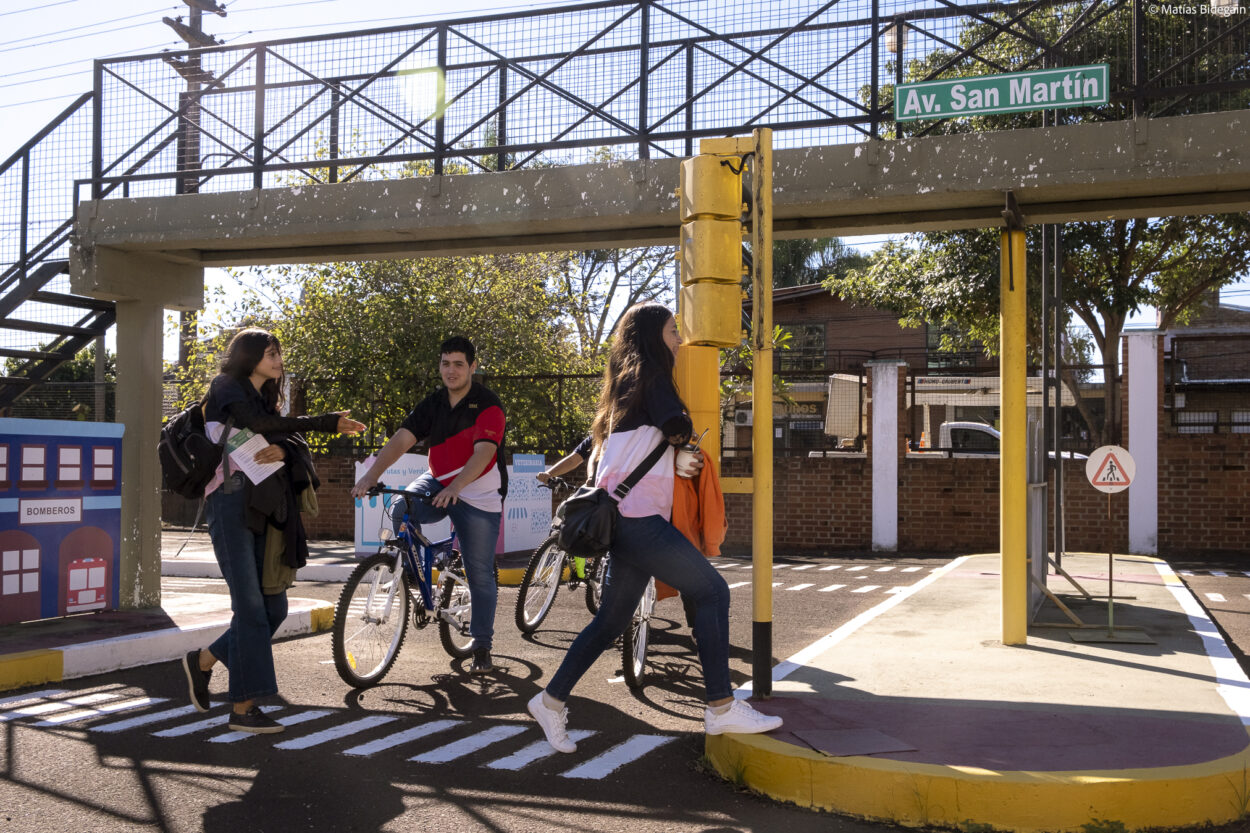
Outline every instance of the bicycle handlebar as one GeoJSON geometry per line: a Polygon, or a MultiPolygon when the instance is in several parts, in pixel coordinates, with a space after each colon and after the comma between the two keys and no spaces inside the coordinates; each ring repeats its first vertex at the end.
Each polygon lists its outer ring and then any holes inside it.
{"type": "Polygon", "coordinates": [[[539,484],[541,488],[547,488],[554,491],[558,488],[568,490],[573,488],[568,482],[561,477],[557,476],[550,476],[546,483],[539,484]]]}

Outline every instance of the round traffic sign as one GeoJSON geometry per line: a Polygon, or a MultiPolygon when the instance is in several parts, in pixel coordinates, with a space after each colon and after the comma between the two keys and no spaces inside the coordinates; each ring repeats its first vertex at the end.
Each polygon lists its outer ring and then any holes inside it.
{"type": "Polygon", "coordinates": [[[1086,465],[1086,477],[1096,490],[1108,493],[1116,493],[1127,489],[1132,483],[1135,477],[1135,464],[1129,452],[1122,447],[1114,445],[1101,446],[1089,455],[1086,465]]]}

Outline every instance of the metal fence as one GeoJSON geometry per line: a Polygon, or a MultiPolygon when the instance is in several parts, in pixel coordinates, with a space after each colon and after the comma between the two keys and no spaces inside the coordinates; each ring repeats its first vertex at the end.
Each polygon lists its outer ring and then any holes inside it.
{"type": "MultiPolygon", "coordinates": [[[[95,74],[96,114],[93,138],[92,195],[145,196],[195,190],[231,190],[402,175],[417,166],[427,172],[484,171],[589,161],[605,147],[625,159],[691,155],[697,139],[771,126],[778,148],[854,142],[887,133],[895,81],[1106,62],[1111,66],[1109,103],[1090,115],[1101,120],[1244,108],[1250,88],[1248,15],[1169,14],[1139,0],[960,4],[933,0],[749,0],[731,4],[684,0],[621,0],[327,36],[97,61],[95,74]]],[[[1028,118],[1009,120],[1000,127],[1027,126],[1028,118]]],[[[933,129],[923,122],[908,133],[933,129]]]]}
{"type": "Polygon", "coordinates": [[[0,415],[4,417],[43,419],[94,421],[115,421],[115,383],[73,382],[48,382],[36,387],[19,398],[0,415]]]}

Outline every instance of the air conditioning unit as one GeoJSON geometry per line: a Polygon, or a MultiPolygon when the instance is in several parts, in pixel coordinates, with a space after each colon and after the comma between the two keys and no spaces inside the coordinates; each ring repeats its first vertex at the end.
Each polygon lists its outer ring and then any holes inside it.
{"type": "Polygon", "coordinates": [[[753,425],[753,410],[737,410],[734,415],[734,422],[736,426],[748,427],[753,425]]]}

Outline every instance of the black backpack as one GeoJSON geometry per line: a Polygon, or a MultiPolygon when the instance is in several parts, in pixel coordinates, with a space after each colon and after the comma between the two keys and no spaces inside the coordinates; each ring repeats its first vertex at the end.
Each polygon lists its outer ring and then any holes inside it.
{"type": "Polygon", "coordinates": [[[200,402],[169,418],[161,430],[158,453],[165,486],[172,492],[185,498],[196,499],[203,497],[205,487],[212,479],[218,466],[222,462],[224,442],[228,434],[232,420],[228,419],[222,434],[222,443],[214,443],[207,436],[202,406],[200,402]]]}

